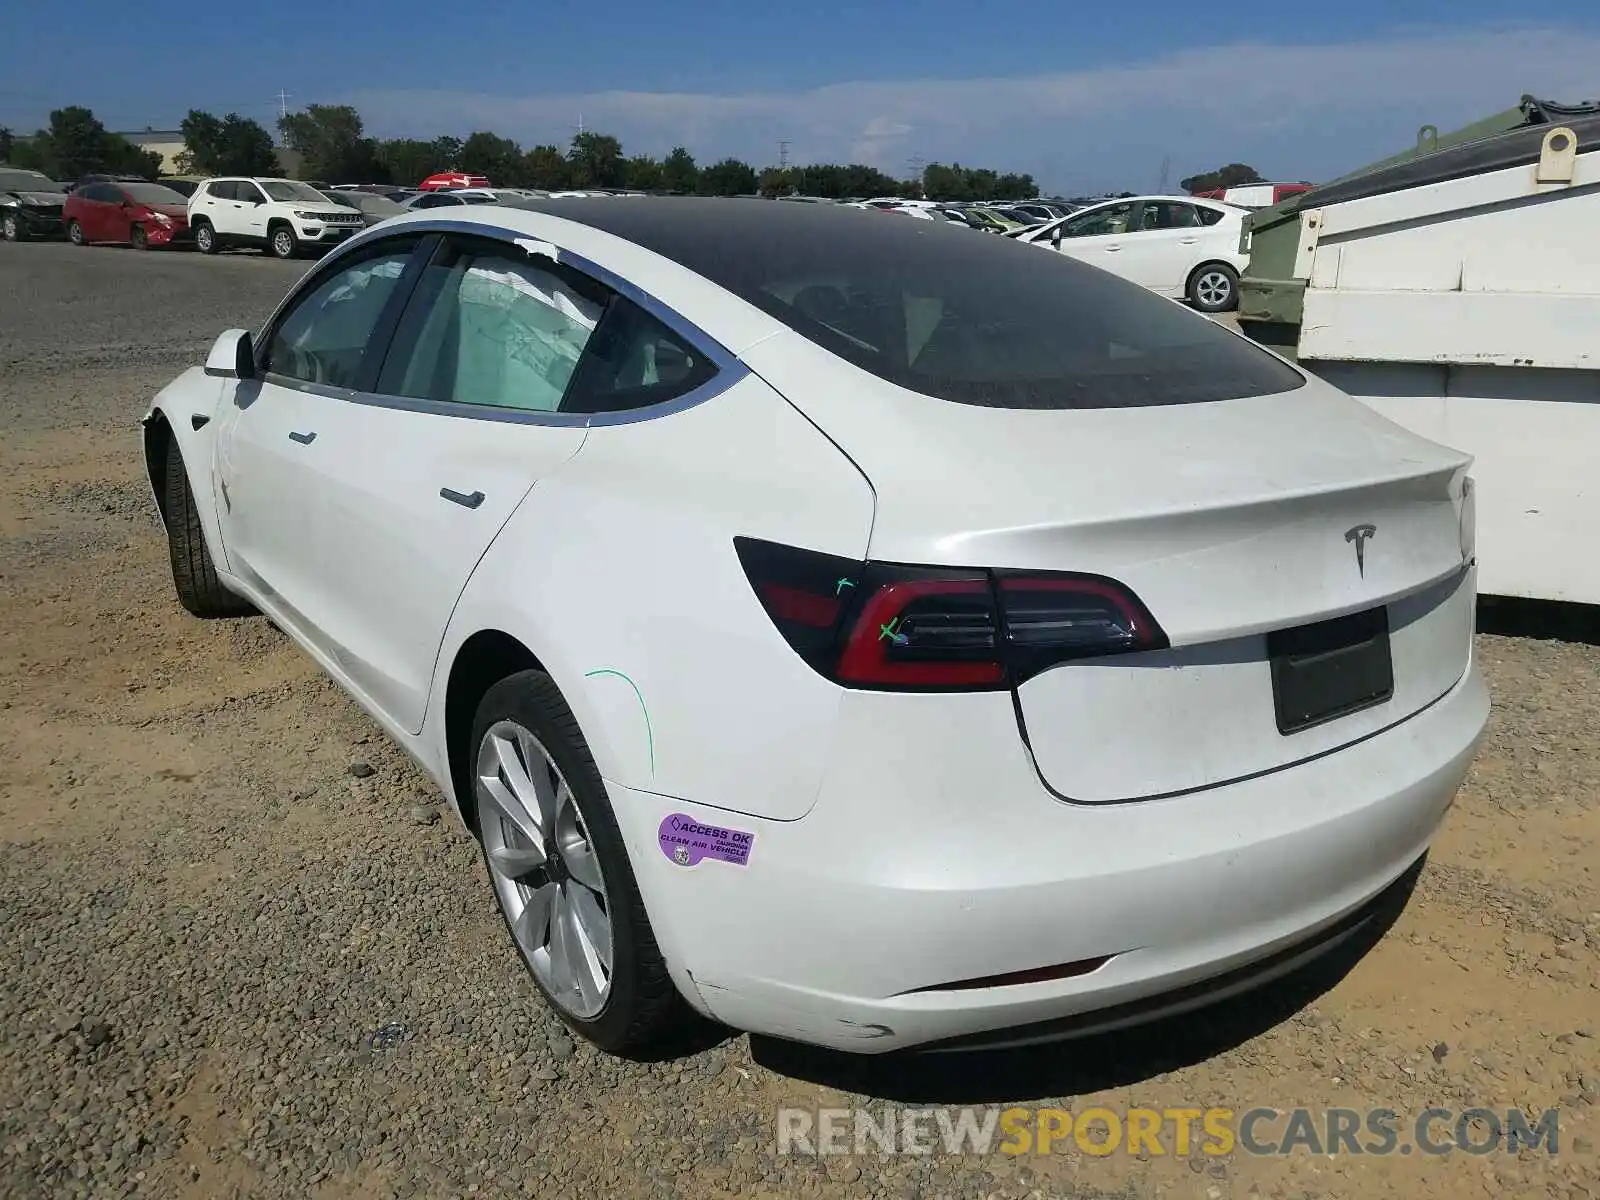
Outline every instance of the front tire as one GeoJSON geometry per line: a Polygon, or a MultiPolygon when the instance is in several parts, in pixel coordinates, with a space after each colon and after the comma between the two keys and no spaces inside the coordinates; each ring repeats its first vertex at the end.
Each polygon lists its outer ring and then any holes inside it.
{"type": "Polygon", "coordinates": [[[86,245],[86,239],[80,223],[76,219],[68,222],[67,230],[68,238],[74,245],[81,246],[86,245]]]}
{"type": "Polygon", "coordinates": [[[630,1058],[658,1051],[687,1013],[657,946],[604,784],[570,709],[546,673],[528,669],[491,686],[478,707],[471,740],[473,796],[461,799],[477,816],[477,830],[500,911],[520,955],[543,996],[570,1029],[605,1051],[630,1058]]]}
{"type": "Polygon", "coordinates": [[[202,254],[212,255],[217,253],[220,248],[220,244],[216,234],[209,221],[201,220],[194,224],[195,245],[202,254]]]}
{"type": "Polygon", "coordinates": [[[269,233],[269,251],[276,259],[287,260],[295,258],[299,252],[299,241],[293,229],[286,225],[279,225],[269,233]]]}
{"type": "Polygon", "coordinates": [[[169,435],[166,451],[164,494],[170,564],[176,592],[184,608],[194,616],[207,619],[250,615],[257,611],[247,601],[226,589],[218,578],[193,497],[189,479],[177,441],[169,435]]]}
{"type": "Polygon", "coordinates": [[[6,241],[21,242],[28,240],[28,233],[18,216],[14,213],[8,211],[0,224],[0,229],[3,233],[6,241]]]}
{"type": "Polygon", "coordinates": [[[1238,307],[1239,297],[1239,278],[1237,272],[1230,266],[1220,263],[1209,263],[1197,268],[1190,276],[1186,289],[1190,302],[1197,310],[1207,313],[1218,313],[1232,311],[1238,307]]]}
{"type": "Polygon", "coordinates": [[[133,225],[130,231],[130,239],[132,247],[141,251],[150,249],[147,232],[142,225],[133,225]]]}

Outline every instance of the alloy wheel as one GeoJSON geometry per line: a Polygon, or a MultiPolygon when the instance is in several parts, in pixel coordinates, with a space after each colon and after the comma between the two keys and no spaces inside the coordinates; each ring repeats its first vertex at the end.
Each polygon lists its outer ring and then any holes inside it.
{"type": "Polygon", "coordinates": [[[284,259],[290,258],[293,254],[294,244],[292,235],[286,230],[280,229],[273,237],[273,247],[277,256],[284,259]]]}
{"type": "Polygon", "coordinates": [[[1202,305],[1209,309],[1219,309],[1230,302],[1234,285],[1228,275],[1218,269],[1202,273],[1196,281],[1195,289],[1196,295],[1202,305]]]}
{"type": "Polygon", "coordinates": [[[76,245],[83,245],[85,240],[81,225],[74,221],[68,226],[69,240],[76,245]]]}
{"type": "Polygon", "coordinates": [[[208,225],[202,224],[195,230],[196,246],[204,253],[209,253],[212,247],[214,235],[208,225]]]}
{"type": "Polygon", "coordinates": [[[9,214],[4,217],[3,229],[4,237],[8,240],[15,241],[19,240],[18,235],[18,224],[15,216],[9,214]]]}
{"type": "Polygon", "coordinates": [[[612,916],[604,874],[574,793],[548,751],[532,733],[513,720],[501,720],[487,730],[478,749],[475,776],[480,831],[496,895],[516,943],[540,985],[556,1006],[577,1020],[590,1021],[604,1009],[611,993],[613,964],[612,916]]]}

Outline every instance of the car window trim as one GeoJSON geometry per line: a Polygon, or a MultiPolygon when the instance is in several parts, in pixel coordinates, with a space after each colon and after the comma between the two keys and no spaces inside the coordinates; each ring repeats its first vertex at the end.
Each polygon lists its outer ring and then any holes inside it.
{"type": "MultiPolygon", "coordinates": [[[[266,369],[265,358],[272,341],[282,323],[295,309],[298,300],[316,290],[331,276],[371,258],[381,257],[390,252],[387,247],[418,237],[394,290],[385,302],[368,342],[369,349],[380,336],[385,358],[400,314],[421,276],[421,265],[431,260],[437,239],[421,231],[396,231],[387,231],[385,236],[362,244],[362,249],[369,251],[352,260],[350,254],[328,255],[281,300],[254,338],[253,347],[257,372],[263,380],[279,387],[310,391],[314,394],[343,397],[352,391],[288,377],[266,369]]],[[[368,385],[367,367],[364,360],[357,382],[368,385]]]]}
{"type": "MultiPolygon", "coordinates": [[[[626,280],[584,256],[557,245],[555,263],[585,277],[637,305],[710,361],[717,373],[699,387],[659,404],[612,412],[584,413],[542,412],[394,396],[274,378],[272,382],[331,398],[369,406],[512,424],[595,428],[637,423],[672,415],[710,401],[754,373],[732,352],[688,318],[626,280]]],[[[534,240],[527,232],[501,226],[438,218],[408,222],[406,229],[387,232],[383,240],[416,234],[439,234],[499,243],[516,252],[519,242],[534,240]]],[[[318,266],[279,306],[263,329],[261,344],[294,298],[363,247],[377,244],[359,236],[331,249],[318,266]]],[[[443,244],[443,237],[425,260],[431,263],[443,244]]],[[[412,291],[422,276],[419,266],[412,291]]],[[[385,342],[383,359],[392,347],[385,342]]],[[[396,329],[403,311],[395,319],[396,329]]]]}

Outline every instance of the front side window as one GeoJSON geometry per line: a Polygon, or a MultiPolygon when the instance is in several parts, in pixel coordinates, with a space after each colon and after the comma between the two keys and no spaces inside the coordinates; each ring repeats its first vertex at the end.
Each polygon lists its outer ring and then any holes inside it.
{"type": "Polygon", "coordinates": [[[368,350],[368,344],[381,315],[401,277],[415,245],[414,238],[399,244],[392,243],[357,262],[341,267],[314,284],[293,303],[268,338],[262,370],[290,380],[342,388],[355,388],[368,350]]]}
{"type": "Polygon", "coordinates": [[[245,203],[257,204],[265,202],[266,197],[259,186],[251,181],[242,180],[234,182],[235,199],[245,203]]]}
{"type": "Polygon", "coordinates": [[[1063,237],[1076,237],[1121,234],[1128,232],[1133,206],[1132,202],[1105,206],[1069,219],[1062,225],[1063,237]]]}
{"type": "Polygon", "coordinates": [[[446,253],[426,268],[400,324],[376,390],[385,395],[524,411],[555,412],[559,408],[589,340],[604,313],[609,296],[599,287],[579,289],[573,279],[545,268],[517,250],[492,243],[449,243],[446,253]]]}

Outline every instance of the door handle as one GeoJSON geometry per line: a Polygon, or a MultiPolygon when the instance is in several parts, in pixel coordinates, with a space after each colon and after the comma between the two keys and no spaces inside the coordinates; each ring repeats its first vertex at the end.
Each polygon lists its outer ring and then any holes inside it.
{"type": "Polygon", "coordinates": [[[475,491],[469,494],[461,493],[448,488],[441,488],[440,497],[470,509],[475,509],[481,505],[485,498],[485,494],[480,491],[475,491]]]}
{"type": "Polygon", "coordinates": [[[1108,253],[1118,252],[1123,248],[1119,245],[1109,245],[1102,248],[1108,253]]]}
{"type": "Polygon", "coordinates": [[[1199,239],[1191,237],[1180,239],[1179,245],[1192,245],[1197,244],[1199,239]]]}
{"type": "Polygon", "coordinates": [[[291,431],[289,434],[290,439],[300,444],[307,445],[311,444],[317,436],[315,432],[302,433],[291,431]]]}

